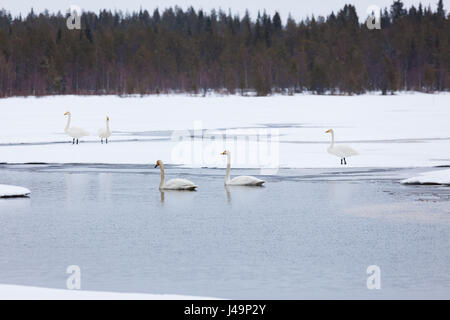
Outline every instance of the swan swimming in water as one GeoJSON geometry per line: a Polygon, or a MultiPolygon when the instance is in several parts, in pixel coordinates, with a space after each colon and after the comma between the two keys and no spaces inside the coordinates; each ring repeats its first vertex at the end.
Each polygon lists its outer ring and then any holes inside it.
{"type": "Polygon", "coordinates": [[[356,151],[352,148],[346,145],[337,145],[336,147],[334,140],[334,133],[333,129],[330,129],[325,132],[327,133],[331,133],[332,139],[330,147],[326,150],[331,154],[337,156],[341,158],[341,165],[347,165],[346,158],[351,156],[358,155],[358,152],[356,151]]]}
{"type": "Polygon", "coordinates": [[[64,131],[66,134],[73,138],[72,144],[78,144],[79,142],[79,138],[86,136],[89,136],[89,133],[85,130],[81,128],[77,127],[72,127],[70,126],[71,122],[71,113],[69,112],[67,112],[63,115],[67,116],[66,115],[68,116],[68,120],[65,128],[64,131]]]}
{"type": "Polygon", "coordinates": [[[165,178],[164,165],[162,161],[158,160],[156,163],[155,168],[160,167],[161,177],[161,179],[159,187],[160,190],[187,190],[194,191],[198,186],[196,185],[192,182],[186,179],[180,179],[178,178],[169,180],[166,184],[165,182],[165,178]]]}
{"type": "Polygon", "coordinates": [[[103,144],[103,139],[106,139],[106,144],[108,144],[108,139],[111,135],[112,134],[110,129],[109,124],[110,119],[108,115],[106,118],[106,128],[103,128],[98,131],[98,135],[101,139],[101,143],[103,144]]]}
{"type": "Polygon", "coordinates": [[[234,178],[230,180],[231,158],[230,152],[226,150],[221,154],[223,155],[227,155],[227,166],[225,180],[225,186],[262,186],[265,182],[265,181],[252,176],[239,176],[234,178]]]}

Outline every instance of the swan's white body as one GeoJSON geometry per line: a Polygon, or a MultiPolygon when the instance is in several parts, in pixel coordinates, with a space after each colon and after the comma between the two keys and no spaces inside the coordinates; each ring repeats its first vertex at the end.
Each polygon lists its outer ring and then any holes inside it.
{"type": "Polygon", "coordinates": [[[341,158],[341,165],[343,159],[346,165],[346,163],[345,158],[357,155],[359,154],[357,151],[350,147],[346,145],[335,145],[334,131],[330,128],[327,132],[327,133],[331,133],[332,139],[331,144],[327,150],[328,152],[329,153],[338,157],[341,158]]]}
{"type": "Polygon", "coordinates": [[[98,131],[98,135],[101,139],[102,144],[103,143],[103,139],[106,139],[106,143],[108,143],[108,139],[111,135],[112,133],[109,126],[109,117],[107,117],[106,120],[106,128],[103,128],[98,131]]]}
{"type": "Polygon", "coordinates": [[[65,133],[74,139],[78,139],[83,137],[85,136],[89,136],[89,132],[81,128],[77,127],[71,127],[71,113],[67,111],[65,115],[68,115],[68,118],[66,126],[64,130],[65,133]]]}
{"type": "Polygon", "coordinates": [[[232,179],[230,179],[231,164],[231,156],[229,151],[225,151],[221,154],[223,155],[227,155],[227,166],[225,180],[225,185],[228,186],[262,186],[265,182],[265,181],[252,176],[238,176],[232,179]]]}
{"type": "Polygon", "coordinates": [[[359,153],[350,147],[345,145],[336,145],[338,146],[333,146],[328,148],[328,153],[337,156],[341,158],[345,158],[357,155],[359,153]]]}
{"type": "Polygon", "coordinates": [[[192,191],[199,187],[192,182],[186,179],[175,178],[165,182],[165,178],[164,165],[162,161],[158,160],[155,166],[155,167],[159,166],[160,167],[161,177],[159,188],[161,190],[188,190],[192,191]]]}
{"type": "Polygon", "coordinates": [[[197,186],[192,182],[186,179],[176,178],[168,181],[161,186],[160,185],[160,189],[165,190],[194,190],[199,186],[197,186]]]}
{"type": "Polygon", "coordinates": [[[225,182],[225,185],[231,186],[235,185],[236,186],[259,186],[264,185],[265,181],[252,176],[239,176],[225,182]]]}

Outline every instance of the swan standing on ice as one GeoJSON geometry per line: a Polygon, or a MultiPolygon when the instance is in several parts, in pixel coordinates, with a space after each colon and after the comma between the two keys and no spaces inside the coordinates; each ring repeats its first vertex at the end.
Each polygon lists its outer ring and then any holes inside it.
{"type": "Polygon", "coordinates": [[[346,158],[351,156],[358,155],[358,152],[356,151],[352,148],[348,146],[344,145],[339,145],[335,146],[334,133],[333,129],[330,129],[325,132],[327,133],[331,133],[332,139],[330,147],[326,150],[331,154],[337,156],[341,158],[341,165],[346,165],[346,158]]]}
{"type": "Polygon", "coordinates": [[[192,182],[186,179],[172,179],[165,183],[165,179],[164,166],[163,162],[159,159],[156,163],[155,168],[160,167],[161,177],[161,179],[159,187],[160,190],[188,190],[192,191],[199,187],[192,182]]]}
{"type": "Polygon", "coordinates": [[[68,120],[65,128],[64,131],[66,134],[73,138],[72,144],[78,144],[79,142],[79,138],[90,135],[89,134],[89,133],[83,129],[78,127],[72,127],[70,126],[71,122],[71,113],[69,112],[67,112],[63,115],[67,116],[66,115],[68,116],[68,120]]]}
{"type": "Polygon", "coordinates": [[[225,180],[225,186],[262,186],[265,182],[265,181],[252,176],[239,176],[234,178],[230,180],[231,158],[230,152],[226,150],[221,154],[223,155],[227,155],[227,166],[225,180]]]}
{"type": "Polygon", "coordinates": [[[103,145],[103,139],[106,139],[106,144],[108,143],[108,139],[111,135],[111,131],[109,125],[109,123],[110,119],[108,115],[106,118],[106,128],[102,129],[101,128],[98,132],[98,136],[101,138],[101,142],[103,145]]]}

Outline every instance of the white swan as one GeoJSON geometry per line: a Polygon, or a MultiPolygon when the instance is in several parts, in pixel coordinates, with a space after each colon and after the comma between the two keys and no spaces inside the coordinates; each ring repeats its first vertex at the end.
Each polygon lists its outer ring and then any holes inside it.
{"type": "Polygon", "coordinates": [[[159,187],[160,190],[190,190],[192,191],[199,187],[192,182],[186,179],[172,179],[166,182],[165,184],[165,179],[164,166],[163,162],[159,159],[156,163],[155,168],[160,167],[161,177],[161,179],[159,187]]]}
{"type": "Polygon", "coordinates": [[[225,185],[228,186],[262,186],[265,182],[265,181],[252,176],[239,176],[234,178],[230,180],[230,179],[231,157],[230,152],[226,150],[221,154],[223,155],[227,155],[227,166],[225,180],[225,185]]]}
{"type": "Polygon", "coordinates": [[[346,145],[339,145],[335,146],[334,137],[334,133],[333,129],[330,129],[325,132],[327,133],[331,133],[332,139],[330,147],[326,150],[331,154],[337,156],[342,159],[341,160],[341,165],[347,165],[346,158],[351,156],[358,155],[358,152],[356,151],[352,148],[346,145]]]}
{"type": "Polygon", "coordinates": [[[103,139],[106,139],[106,144],[108,143],[108,139],[111,135],[112,134],[110,129],[109,124],[110,119],[108,115],[106,118],[106,128],[103,128],[98,131],[98,135],[101,139],[101,143],[103,144],[103,139]]]}
{"type": "Polygon", "coordinates": [[[63,115],[67,116],[66,115],[68,116],[68,120],[65,128],[64,131],[67,134],[71,137],[73,138],[73,139],[72,143],[75,144],[75,141],[77,145],[79,141],[79,138],[90,135],[89,134],[89,133],[83,129],[78,127],[72,127],[70,126],[71,122],[71,113],[69,112],[67,112],[63,115]]]}

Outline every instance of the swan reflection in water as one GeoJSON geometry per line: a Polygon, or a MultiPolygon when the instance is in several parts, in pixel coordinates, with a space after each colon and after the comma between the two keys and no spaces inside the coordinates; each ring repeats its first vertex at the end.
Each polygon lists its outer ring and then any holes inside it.
{"type": "Polygon", "coordinates": [[[253,186],[230,186],[226,185],[224,186],[226,193],[227,199],[227,203],[231,205],[232,201],[232,190],[234,191],[235,195],[235,200],[239,202],[248,200],[248,196],[252,194],[254,195],[261,191],[258,191],[264,188],[263,187],[257,188],[253,186]]]}
{"type": "MultiPolygon", "coordinates": [[[[166,193],[172,193],[172,197],[175,197],[175,194],[181,195],[182,194],[187,194],[192,192],[192,190],[171,190],[161,189],[159,190],[160,194],[160,200],[163,205],[165,201],[165,197],[166,193]]],[[[175,201],[177,200],[175,199],[174,199],[175,201]]],[[[170,196],[169,197],[170,199],[170,196]]]]}
{"type": "Polygon", "coordinates": [[[227,185],[225,185],[225,189],[227,194],[227,201],[230,205],[231,201],[231,198],[230,187],[227,185]]]}

